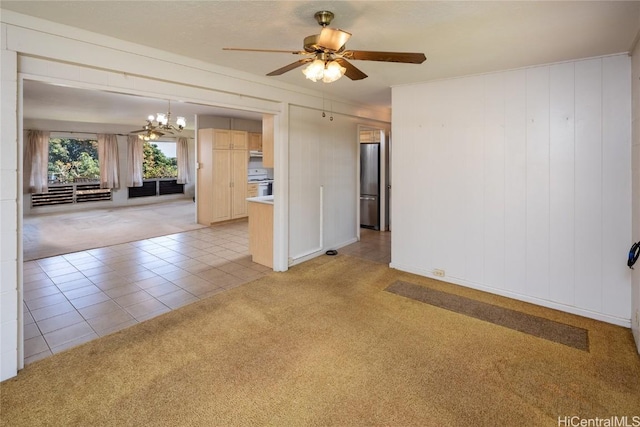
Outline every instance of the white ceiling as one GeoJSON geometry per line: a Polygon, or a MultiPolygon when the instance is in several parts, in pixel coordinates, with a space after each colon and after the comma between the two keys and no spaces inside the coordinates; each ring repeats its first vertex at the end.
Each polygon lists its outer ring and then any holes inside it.
{"type": "MultiPolygon", "coordinates": [[[[305,79],[299,69],[271,78],[294,85],[322,89],[328,94],[371,105],[391,107],[391,86],[624,52],[632,48],[640,27],[640,1],[497,1],[160,1],[1,1],[2,8],[122,39],[262,76],[297,60],[298,56],[282,53],[262,53],[223,51],[222,47],[301,50],[304,36],[318,33],[320,28],[312,16],[319,10],[331,10],[336,16],[331,26],[353,33],[347,44],[348,49],[367,50],[424,52],[428,60],[421,65],[360,61],[351,62],[370,76],[360,82],[344,78],[332,84],[314,83],[305,79]]],[[[25,90],[32,102],[27,105],[29,113],[45,114],[42,103],[55,101],[60,109],[59,87],[46,90],[41,84],[25,90]]],[[[80,115],[87,111],[87,103],[95,93],[86,94],[78,90],[67,94],[65,103],[75,104],[75,97],[84,97],[85,104],[74,112],[80,115]]],[[[131,116],[121,105],[109,112],[131,116]]],[[[126,97],[134,105],[135,98],[126,97]]]]}

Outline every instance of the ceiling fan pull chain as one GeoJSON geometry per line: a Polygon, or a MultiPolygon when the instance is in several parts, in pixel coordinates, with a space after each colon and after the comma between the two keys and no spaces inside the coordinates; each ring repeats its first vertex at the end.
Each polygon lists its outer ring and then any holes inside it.
{"type": "Polygon", "coordinates": [[[324,118],[326,117],[325,108],[325,93],[323,88],[322,93],[322,117],[324,118]]]}

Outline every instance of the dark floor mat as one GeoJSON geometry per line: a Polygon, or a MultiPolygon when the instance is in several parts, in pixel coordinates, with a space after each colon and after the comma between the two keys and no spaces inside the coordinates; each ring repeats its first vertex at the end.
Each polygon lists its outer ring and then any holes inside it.
{"type": "Polygon", "coordinates": [[[451,311],[462,314],[555,342],[585,351],[589,351],[588,331],[584,329],[490,304],[460,296],[401,281],[397,281],[388,286],[385,290],[392,293],[426,303],[451,311]]]}

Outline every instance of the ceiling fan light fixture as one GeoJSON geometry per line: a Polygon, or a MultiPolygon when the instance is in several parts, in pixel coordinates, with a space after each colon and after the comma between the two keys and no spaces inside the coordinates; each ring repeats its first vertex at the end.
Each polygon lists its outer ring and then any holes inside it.
{"type": "Polygon", "coordinates": [[[336,61],[330,61],[326,66],[323,77],[323,82],[328,83],[334,82],[339,79],[345,74],[346,68],[342,66],[336,61]]]}
{"type": "Polygon", "coordinates": [[[324,60],[316,59],[307,66],[302,71],[306,78],[315,82],[323,78],[325,65],[324,60]]]}
{"type": "Polygon", "coordinates": [[[145,134],[142,134],[138,135],[138,138],[145,141],[160,139],[159,138],[160,135],[153,131],[150,131],[145,134]]]}
{"type": "Polygon", "coordinates": [[[320,59],[316,59],[307,66],[302,71],[306,78],[314,82],[321,80],[326,83],[334,82],[343,76],[347,68],[345,68],[335,61],[331,60],[326,62],[320,59]]]}

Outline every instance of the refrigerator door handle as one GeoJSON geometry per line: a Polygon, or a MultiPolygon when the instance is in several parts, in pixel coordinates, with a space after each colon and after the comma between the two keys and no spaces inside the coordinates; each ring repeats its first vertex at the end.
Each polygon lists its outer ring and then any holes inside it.
{"type": "Polygon", "coordinates": [[[376,200],[376,197],[368,196],[361,196],[360,199],[363,200],[376,200]]]}

